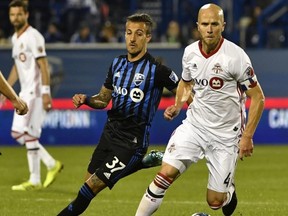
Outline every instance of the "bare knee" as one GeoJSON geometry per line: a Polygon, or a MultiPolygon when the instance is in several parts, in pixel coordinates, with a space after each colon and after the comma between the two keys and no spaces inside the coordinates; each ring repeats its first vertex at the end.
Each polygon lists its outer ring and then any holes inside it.
{"type": "Polygon", "coordinates": [[[174,181],[180,174],[179,170],[169,164],[168,164],[164,162],[163,162],[159,173],[165,176],[171,180],[172,181],[174,181]]]}
{"type": "Polygon", "coordinates": [[[226,193],[222,193],[214,191],[208,189],[207,192],[207,202],[210,208],[214,210],[220,209],[223,205],[224,202],[226,198],[226,193]]]}

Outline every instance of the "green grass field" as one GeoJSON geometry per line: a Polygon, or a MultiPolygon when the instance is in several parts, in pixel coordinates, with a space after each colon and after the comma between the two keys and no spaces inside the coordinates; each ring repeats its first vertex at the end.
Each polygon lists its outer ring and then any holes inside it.
{"type": "MultiPolygon", "coordinates": [[[[27,179],[28,174],[25,148],[21,147],[0,147],[2,154],[0,157],[0,216],[51,216],[55,215],[75,197],[83,181],[86,170],[87,164],[94,147],[87,146],[81,147],[59,147],[47,147],[47,149],[57,158],[62,161],[65,165],[63,172],[59,175],[56,182],[48,188],[40,191],[23,192],[11,191],[11,186],[19,183],[27,179]]],[[[247,158],[243,161],[239,161],[236,176],[237,195],[239,201],[234,216],[267,216],[288,215],[288,146],[257,146],[256,144],[253,157],[247,158]]],[[[155,215],[158,216],[191,216],[192,213],[199,212],[206,212],[213,216],[221,215],[221,211],[211,211],[205,202],[207,178],[207,169],[203,160],[197,164],[193,166],[175,182],[167,192],[162,205],[155,215]]],[[[140,200],[146,188],[151,181],[158,170],[158,167],[139,171],[121,180],[111,191],[107,189],[94,198],[89,207],[83,215],[90,216],[133,216],[140,200]]],[[[44,180],[46,171],[43,167],[42,172],[42,180],[44,180]]],[[[157,146],[156,148],[164,148],[164,146],[157,146]]]]}

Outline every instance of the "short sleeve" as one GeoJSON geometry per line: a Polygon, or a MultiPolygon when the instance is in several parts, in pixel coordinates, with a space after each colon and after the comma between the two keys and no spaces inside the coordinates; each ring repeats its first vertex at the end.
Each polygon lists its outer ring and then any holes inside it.
{"type": "Polygon", "coordinates": [[[39,32],[35,31],[34,31],[31,37],[31,40],[29,40],[29,45],[31,49],[33,55],[35,59],[37,58],[46,56],[45,44],[45,40],[44,38],[39,32]]]}

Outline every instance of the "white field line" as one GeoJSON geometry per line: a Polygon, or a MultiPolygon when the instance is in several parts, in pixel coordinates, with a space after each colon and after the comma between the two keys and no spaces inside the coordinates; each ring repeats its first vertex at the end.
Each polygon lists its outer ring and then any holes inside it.
{"type": "MultiPolygon", "coordinates": [[[[288,206],[288,202],[275,202],[271,201],[267,202],[252,202],[238,201],[238,204],[244,205],[255,206],[267,206],[271,205],[276,206],[276,205],[283,206],[288,206]]],[[[173,204],[192,205],[197,205],[202,204],[200,205],[206,204],[206,202],[194,201],[163,201],[167,204],[173,204]]],[[[74,199],[56,199],[42,198],[38,198],[34,200],[38,202],[63,202],[68,203],[66,202],[70,202],[74,199]]],[[[121,203],[125,204],[126,203],[138,203],[141,201],[125,200],[113,200],[113,202],[121,203]]],[[[98,202],[107,203],[111,202],[111,200],[103,199],[97,199],[96,197],[97,201],[98,202]]],[[[30,199],[29,199],[24,198],[19,200],[23,201],[31,201],[31,199],[30,199]]]]}

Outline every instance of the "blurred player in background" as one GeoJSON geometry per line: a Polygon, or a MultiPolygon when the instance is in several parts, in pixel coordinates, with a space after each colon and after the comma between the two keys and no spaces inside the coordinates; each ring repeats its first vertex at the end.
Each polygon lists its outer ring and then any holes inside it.
{"type": "Polygon", "coordinates": [[[253,151],[253,136],[264,108],[264,95],[255,75],[249,58],[243,49],[222,37],[225,25],[223,10],[215,4],[206,4],[200,10],[198,16],[198,30],[202,39],[186,47],[182,61],[182,78],[178,86],[174,105],[167,108],[163,114],[166,119],[171,120],[177,116],[189,95],[192,87],[195,92],[193,100],[186,113],[187,117],[171,136],[166,149],[160,171],[147,189],[137,209],[136,216],[150,216],[158,209],[162,202],[166,191],[175,180],[194,163],[201,159],[206,158],[209,175],[207,189],[207,202],[211,209],[216,210],[221,208],[224,215],[232,215],[237,205],[237,199],[234,180],[237,158],[250,157],[253,151]],[[246,123],[245,107],[246,95],[251,99],[247,124],[246,123]]]}
{"type": "Polygon", "coordinates": [[[12,68],[9,76],[7,80],[12,87],[19,78],[21,89],[19,95],[28,105],[29,113],[24,116],[14,115],[11,136],[20,144],[26,146],[28,163],[30,174],[29,180],[18,185],[12,186],[12,190],[19,190],[23,191],[40,189],[43,187],[48,187],[55,179],[57,175],[61,170],[63,166],[60,161],[55,160],[39,142],[42,126],[46,112],[51,109],[50,82],[50,74],[48,70],[48,65],[45,48],[45,42],[43,36],[35,29],[28,24],[28,15],[27,3],[20,0],[14,0],[9,5],[9,16],[11,24],[14,26],[15,32],[12,38],[12,43],[13,47],[12,54],[15,63],[12,68]],[[40,168],[42,160],[48,170],[46,178],[42,187],[40,168]]]}
{"type": "Polygon", "coordinates": [[[148,44],[152,37],[152,18],[147,14],[135,14],[128,17],[126,21],[126,30],[125,35],[127,54],[115,58],[110,67],[104,84],[98,94],[91,97],[84,94],[76,94],[73,98],[73,104],[77,108],[84,104],[96,109],[104,109],[112,99],[112,107],[108,112],[108,119],[98,145],[93,154],[89,165],[85,183],[81,188],[75,200],[74,200],[57,215],[78,215],[84,212],[93,198],[106,187],[112,188],[120,179],[144,167],[146,159],[143,164],[143,158],[149,145],[149,133],[152,121],[160,101],[164,87],[175,93],[178,82],[178,77],[172,70],[156,61],[147,51],[148,44]]]}
{"type": "MultiPolygon", "coordinates": [[[[20,98],[18,96],[14,90],[8,83],[7,81],[2,74],[1,70],[0,73],[0,93],[2,94],[9,100],[10,100],[14,108],[16,113],[19,115],[25,115],[28,111],[28,107],[26,103],[20,98]]],[[[0,96],[3,97],[2,95],[0,96]]]]}

